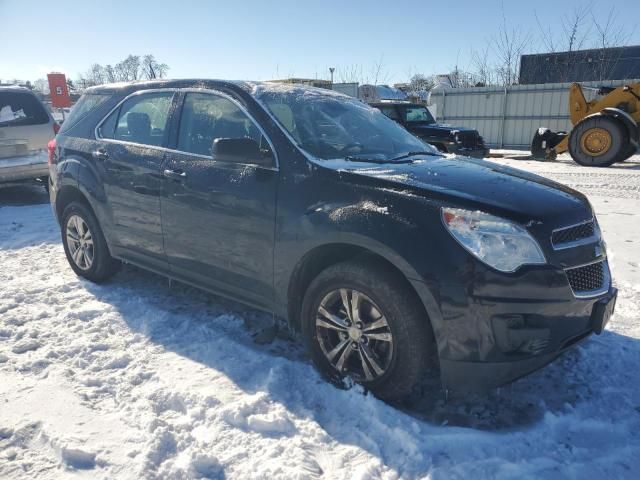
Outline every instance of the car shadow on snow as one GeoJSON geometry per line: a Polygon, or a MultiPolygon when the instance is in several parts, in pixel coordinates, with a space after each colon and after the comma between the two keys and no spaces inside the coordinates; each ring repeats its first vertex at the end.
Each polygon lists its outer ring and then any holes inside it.
{"type": "MultiPolygon", "coordinates": [[[[348,443],[356,437],[343,438],[344,426],[339,429],[336,420],[324,410],[332,408],[314,396],[313,390],[305,393],[295,390],[305,382],[315,389],[329,388],[310,366],[302,345],[282,326],[275,335],[270,334],[274,320],[269,315],[181,284],[159,283],[157,275],[126,265],[122,272],[106,285],[97,285],[84,281],[85,287],[98,299],[114,306],[131,329],[147,336],[150,341],[178,354],[224,373],[241,388],[250,393],[266,391],[272,400],[283,404],[289,410],[302,417],[311,416],[336,440],[348,443]],[[264,358],[276,368],[283,368],[286,372],[279,381],[267,382],[264,377],[264,358]],[[214,342],[222,336],[229,352],[215,352],[195,347],[194,342],[214,342]],[[252,368],[249,359],[246,366],[238,365],[238,356],[244,352],[253,357],[258,357],[261,368],[252,368]],[[130,306],[131,302],[145,305],[143,318],[130,306]],[[168,321],[175,316],[177,322],[168,321]]],[[[562,416],[587,403],[597,405],[606,404],[606,390],[616,387],[629,388],[636,382],[633,367],[640,364],[640,341],[607,330],[603,335],[590,337],[585,343],[563,355],[551,365],[509,385],[486,393],[473,395],[445,394],[433,380],[427,379],[418,391],[403,403],[392,406],[379,405],[379,413],[388,408],[406,414],[408,419],[419,420],[430,426],[447,425],[489,431],[512,431],[529,427],[543,419],[549,413],[562,416]]],[[[342,412],[359,426],[357,401],[349,401],[342,412]]],[[[356,397],[368,395],[359,387],[345,393],[356,397]]],[[[337,387],[331,397],[338,396],[336,402],[343,406],[344,398],[338,395],[337,387]]],[[[595,409],[606,417],[608,411],[604,407],[595,409]]],[[[628,414],[638,415],[640,407],[636,406],[628,414]]],[[[362,440],[360,447],[368,449],[368,441],[362,440]]]]}
{"type": "Polygon", "coordinates": [[[0,207],[5,206],[20,206],[44,204],[49,203],[49,197],[47,192],[42,185],[40,185],[33,183],[35,184],[30,184],[6,186],[0,185],[0,207]]]}

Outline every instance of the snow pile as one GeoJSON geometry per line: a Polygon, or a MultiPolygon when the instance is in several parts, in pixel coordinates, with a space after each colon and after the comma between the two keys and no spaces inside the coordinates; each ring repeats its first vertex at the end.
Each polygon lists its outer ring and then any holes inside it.
{"type": "Polygon", "coordinates": [[[556,179],[573,180],[582,185],[586,174],[593,177],[583,191],[591,197],[609,246],[620,295],[616,315],[603,336],[593,337],[546,369],[486,396],[448,399],[426,394],[395,408],[364,394],[362,389],[340,390],[324,382],[309,364],[301,346],[282,333],[273,342],[260,346],[254,337],[271,324],[268,316],[178,284],[170,287],[156,275],[127,267],[108,284],[98,286],[77,278],[68,267],[59,240],[59,232],[48,205],[0,207],[0,479],[121,478],[355,478],[636,478],[640,469],[640,269],[640,188],[619,189],[619,185],[640,186],[632,163],[624,175],[608,170],[576,168],[564,163],[543,164],[512,161],[516,165],[556,179]]]}

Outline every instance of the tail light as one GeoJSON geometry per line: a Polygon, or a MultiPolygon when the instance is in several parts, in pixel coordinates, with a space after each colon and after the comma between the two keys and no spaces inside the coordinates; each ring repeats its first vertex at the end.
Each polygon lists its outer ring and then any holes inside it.
{"type": "Polygon", "coordinates": [[[61,127],[59,126],[61,125],[56,122],[54,122],[53,125],[54,135],[57,135],[61,127]]]}
{"type": "Polygon", "coordinates": [[[48,153],[48,164],[50,165],[54,165],[57,163],[57,159],[55,155],[56,146],[56,142],[55,138],[51,140],[50,140],[47,145],[48,153]]]}

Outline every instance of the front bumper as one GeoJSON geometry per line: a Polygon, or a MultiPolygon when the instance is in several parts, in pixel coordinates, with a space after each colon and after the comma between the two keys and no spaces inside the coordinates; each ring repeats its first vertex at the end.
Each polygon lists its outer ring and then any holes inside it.
{"type": "Polygon", "coordinates": [[[464,349],[463,345],[449,345],[449,352],[440,357],[441,376],[444,388],[456,391],[482,391],[502,386],[541,368],[594,333],[601,333],[615,306],[617,290],[611,286],[606,294],[587,299],[575,299],[563,302],[539,302],[492,300],[479,308],[476,313],[490,320],[484,323],[486,330],[481,340],[482,348],[471,355],[460,355],[464,349]],[[455,359],[456,353],[462,358],[455,359]]]}
{"type": "Polygon", "coordinates": [[[484,158],[488,156],[490,152],[489,148],[483,146],[479,146],[471,148],[465,147],[457,143],[452,142],[445,145],[448,153],[478,158],[484,158]]]}
{"type": "Polygon", "coordinates": [[[45,152],[45,154],[30,155],[17,157],[4,158],[0,159],[0,183],[10,183],[24,181],[38,178],[47,177],[49,173],[47,157],[45,152]]]}

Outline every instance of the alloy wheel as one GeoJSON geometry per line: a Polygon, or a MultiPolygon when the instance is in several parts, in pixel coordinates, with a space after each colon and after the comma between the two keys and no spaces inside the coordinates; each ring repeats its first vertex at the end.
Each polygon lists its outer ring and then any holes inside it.
{"type": "Polygon", "coordinates": [[[89,270],[93,264],[94,256],[94,246],[92,234],[86,222],[78,215],[72,215],[67,219],[66,230],[66,234],[67,244],[71,258],[76,266],[82,270],[89,270]]]}
{"type": "Polygon", "coordinates": [[[324,297],[318,308],[315,325],[317,341],[326,359],[338,372],[352,376],[357,381],[371,382],[383,376],[390,366],[393,355],[394,344],[393,337],[389,324],[381,309],[365,294],[353,289],[341,288],[330,292],[324,297]]]}

